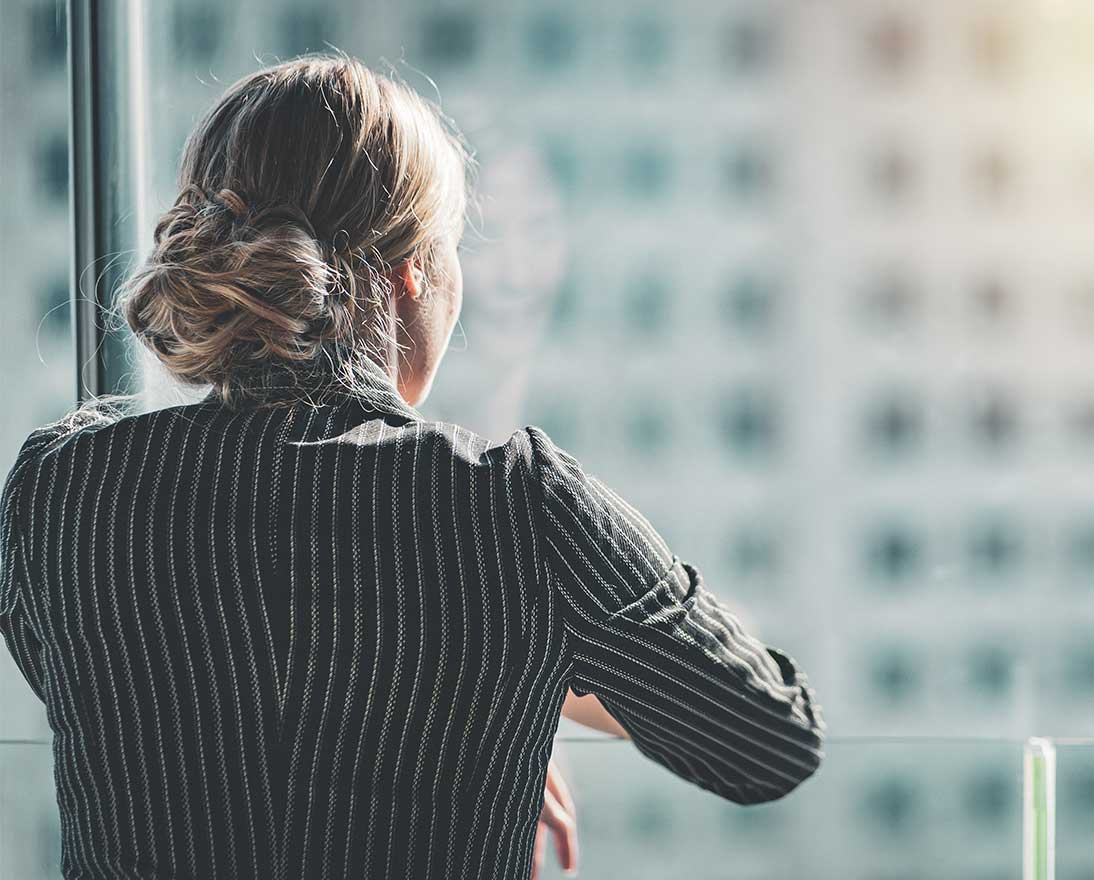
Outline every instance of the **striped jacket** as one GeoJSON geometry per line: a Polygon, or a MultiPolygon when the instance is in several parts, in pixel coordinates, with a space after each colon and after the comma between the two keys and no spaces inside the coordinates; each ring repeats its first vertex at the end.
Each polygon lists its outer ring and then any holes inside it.
{"type": "Polygon", "coordinates": [[[0,524],[0,630],[23,676],[45,704],[52,732],[64,878],[292,879],[301,878],[528,878],[545,776],[566,691],[595,695],[628,732],[640,753],[693,784],[742,805],[780,798],[808,777],[820,763],[823,722],[805,677],[789,657],[751,637],[707,588],[699,570],[673,553],[646,518],[532,424],[496,444],[454,424],[428,420],[401,399],[385,373],[372,364],[366,393],[325,392],[289,405],[229,408],[214,399],[137,414],[79,410],[30,434],[4,484],[0,524]]]}

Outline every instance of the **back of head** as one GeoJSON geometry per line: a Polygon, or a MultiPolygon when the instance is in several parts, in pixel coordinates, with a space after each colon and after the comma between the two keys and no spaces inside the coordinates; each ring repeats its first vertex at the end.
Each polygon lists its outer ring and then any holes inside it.
{"type": "Polygon", "coordinates": [[[232,85],[197,125],[186,145],[180,170],[178,199],[157,223],[152,254],[127,282],[118,303],[128,325],[181,383],[212,385],[226,405],[260,397],[272,386],[298,387],[305,395],[317,377],[352,386],[366,356],[383,363],[395,339],[388,270],[409,259],[419,257],[428,277],[435,277],[438,247],[464,231],[470,155],[437,107],[408,87],[347,56],[306,56],[255,72],[232,85]]]}

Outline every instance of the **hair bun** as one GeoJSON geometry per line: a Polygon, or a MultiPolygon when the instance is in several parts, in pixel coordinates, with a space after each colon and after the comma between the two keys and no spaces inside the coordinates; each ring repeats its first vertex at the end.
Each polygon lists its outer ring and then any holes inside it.
{"type": "Polygon", "coordinates": [[[166,365],[180,380],[194,384],[217,384],[269,365],[272,358],[288,361],[311,361],[318,355],[324,340],[333,336],[328,298],[338,289],[338,270],[328,262],[310,221],[303,211],[291,205],[250,205],[244,194],[228,189],[208,193],[193,185],[186,187],[156,225],[154,250],[144,266],[130,279],[123,309],[129,328],[149,342],[166,365]]]}
{"type": "MultiPolygon", "coordinates": [[[[194,209],[195,215],[200,214],[210,221],[217,220],[223,223],[227,238],[235,240],[245,240],[256,232],[291,225],[299,226],[306,234],[318,242],[318,235],[307,213],[297,206],[285,203],[254,203],[243,193],[226,188],[215,191],[206,191],[191,183],[182,190],[175,203],[176,207],[187,205],[194,209]]],[[[170,212],[161,222],[168,221],[170,212]]]]}

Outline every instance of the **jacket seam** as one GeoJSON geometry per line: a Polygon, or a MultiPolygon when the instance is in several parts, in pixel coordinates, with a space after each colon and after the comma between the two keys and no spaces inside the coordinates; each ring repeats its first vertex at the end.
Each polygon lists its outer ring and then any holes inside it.
{"type": "Polygon", "coordinates": [[[568,681],[573,679],[576,666],[569,623],[560,597],[556,595],[554,572],[550,562],[550,545],[546,538],[542,512],[544,496],[540,482],[540,468],[536,457],[535,438],[526,425],[521,430],[528,445],[527,464],[530,472],[526,474],[526,484],[528,488],[528,496],[532,503],[532,521],[533,545],[539,556],[540,565],[536,567],[537,583],[547,592],[549,601],[558,621],[563,645],[564,658],[567,662],[564,678],[568,681]]]}

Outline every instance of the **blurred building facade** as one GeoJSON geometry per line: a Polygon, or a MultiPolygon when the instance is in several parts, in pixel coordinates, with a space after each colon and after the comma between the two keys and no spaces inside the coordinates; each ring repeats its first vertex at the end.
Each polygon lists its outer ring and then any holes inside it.
{"type": "MultiPolygon", "coordinates": [[[[1094,216],[1094,12],[1077,2],[872,2],[623,2],[217,3],[181,0],[145,10],[149,226],[171,200],[181,144],[202,111],[240,74],[300,52],[338,47],[399,75],[442,106],[478,150],[484,203],[464,245],[465,312],[425,412],[500,439],[519,424],[536,423],[640,509],[764,640],[787,647],[812,675],[835,737],[1020,738],[1031,734],[1084,735],[1094,730],[1094,259],[1088,228],[1094,216]]],[[[812,867],[819,877],[943,877],[916,864],[916,852],[960,849],[952,877],[1018,877],[1019,768],[1011,750],[985,746],[937,759],[878,749],[825,787],[827,800],[726,812],[726,827],[689,851],[696,877],[770,876],[771,863],[812,867]],[[832,842],[822,853],[788,852],[799,835],[817,838],[821,828],[832,842]],[[739,870],[717,860],[720,832],[730,839],[739,870]]],[[[4,358],[14,415],[0,430],[8,462],[27,431],[70,406],[73,383],[68,303],[67,160],[64,22],[56,2],[3,0],[1,172],[3,176],[4,358]]],[[[621,876],[653,876],[649,840],[672,846],[671,818],[721,815],[721,804],[645,770],[630,799],[625,786],[611,796],[625,821],[612,832],[612,863],[621,876]]],[[[0,669],[7,736],[43,736],[49,731],[6,656],[0,669]]],[[[1094,761],[1060,779],[1061,823],[1082,827],[1094,818],[1094,761]]],[[[1067,849],[1067,877],[1094,877],[1094,843],[1067,849]]]]}

